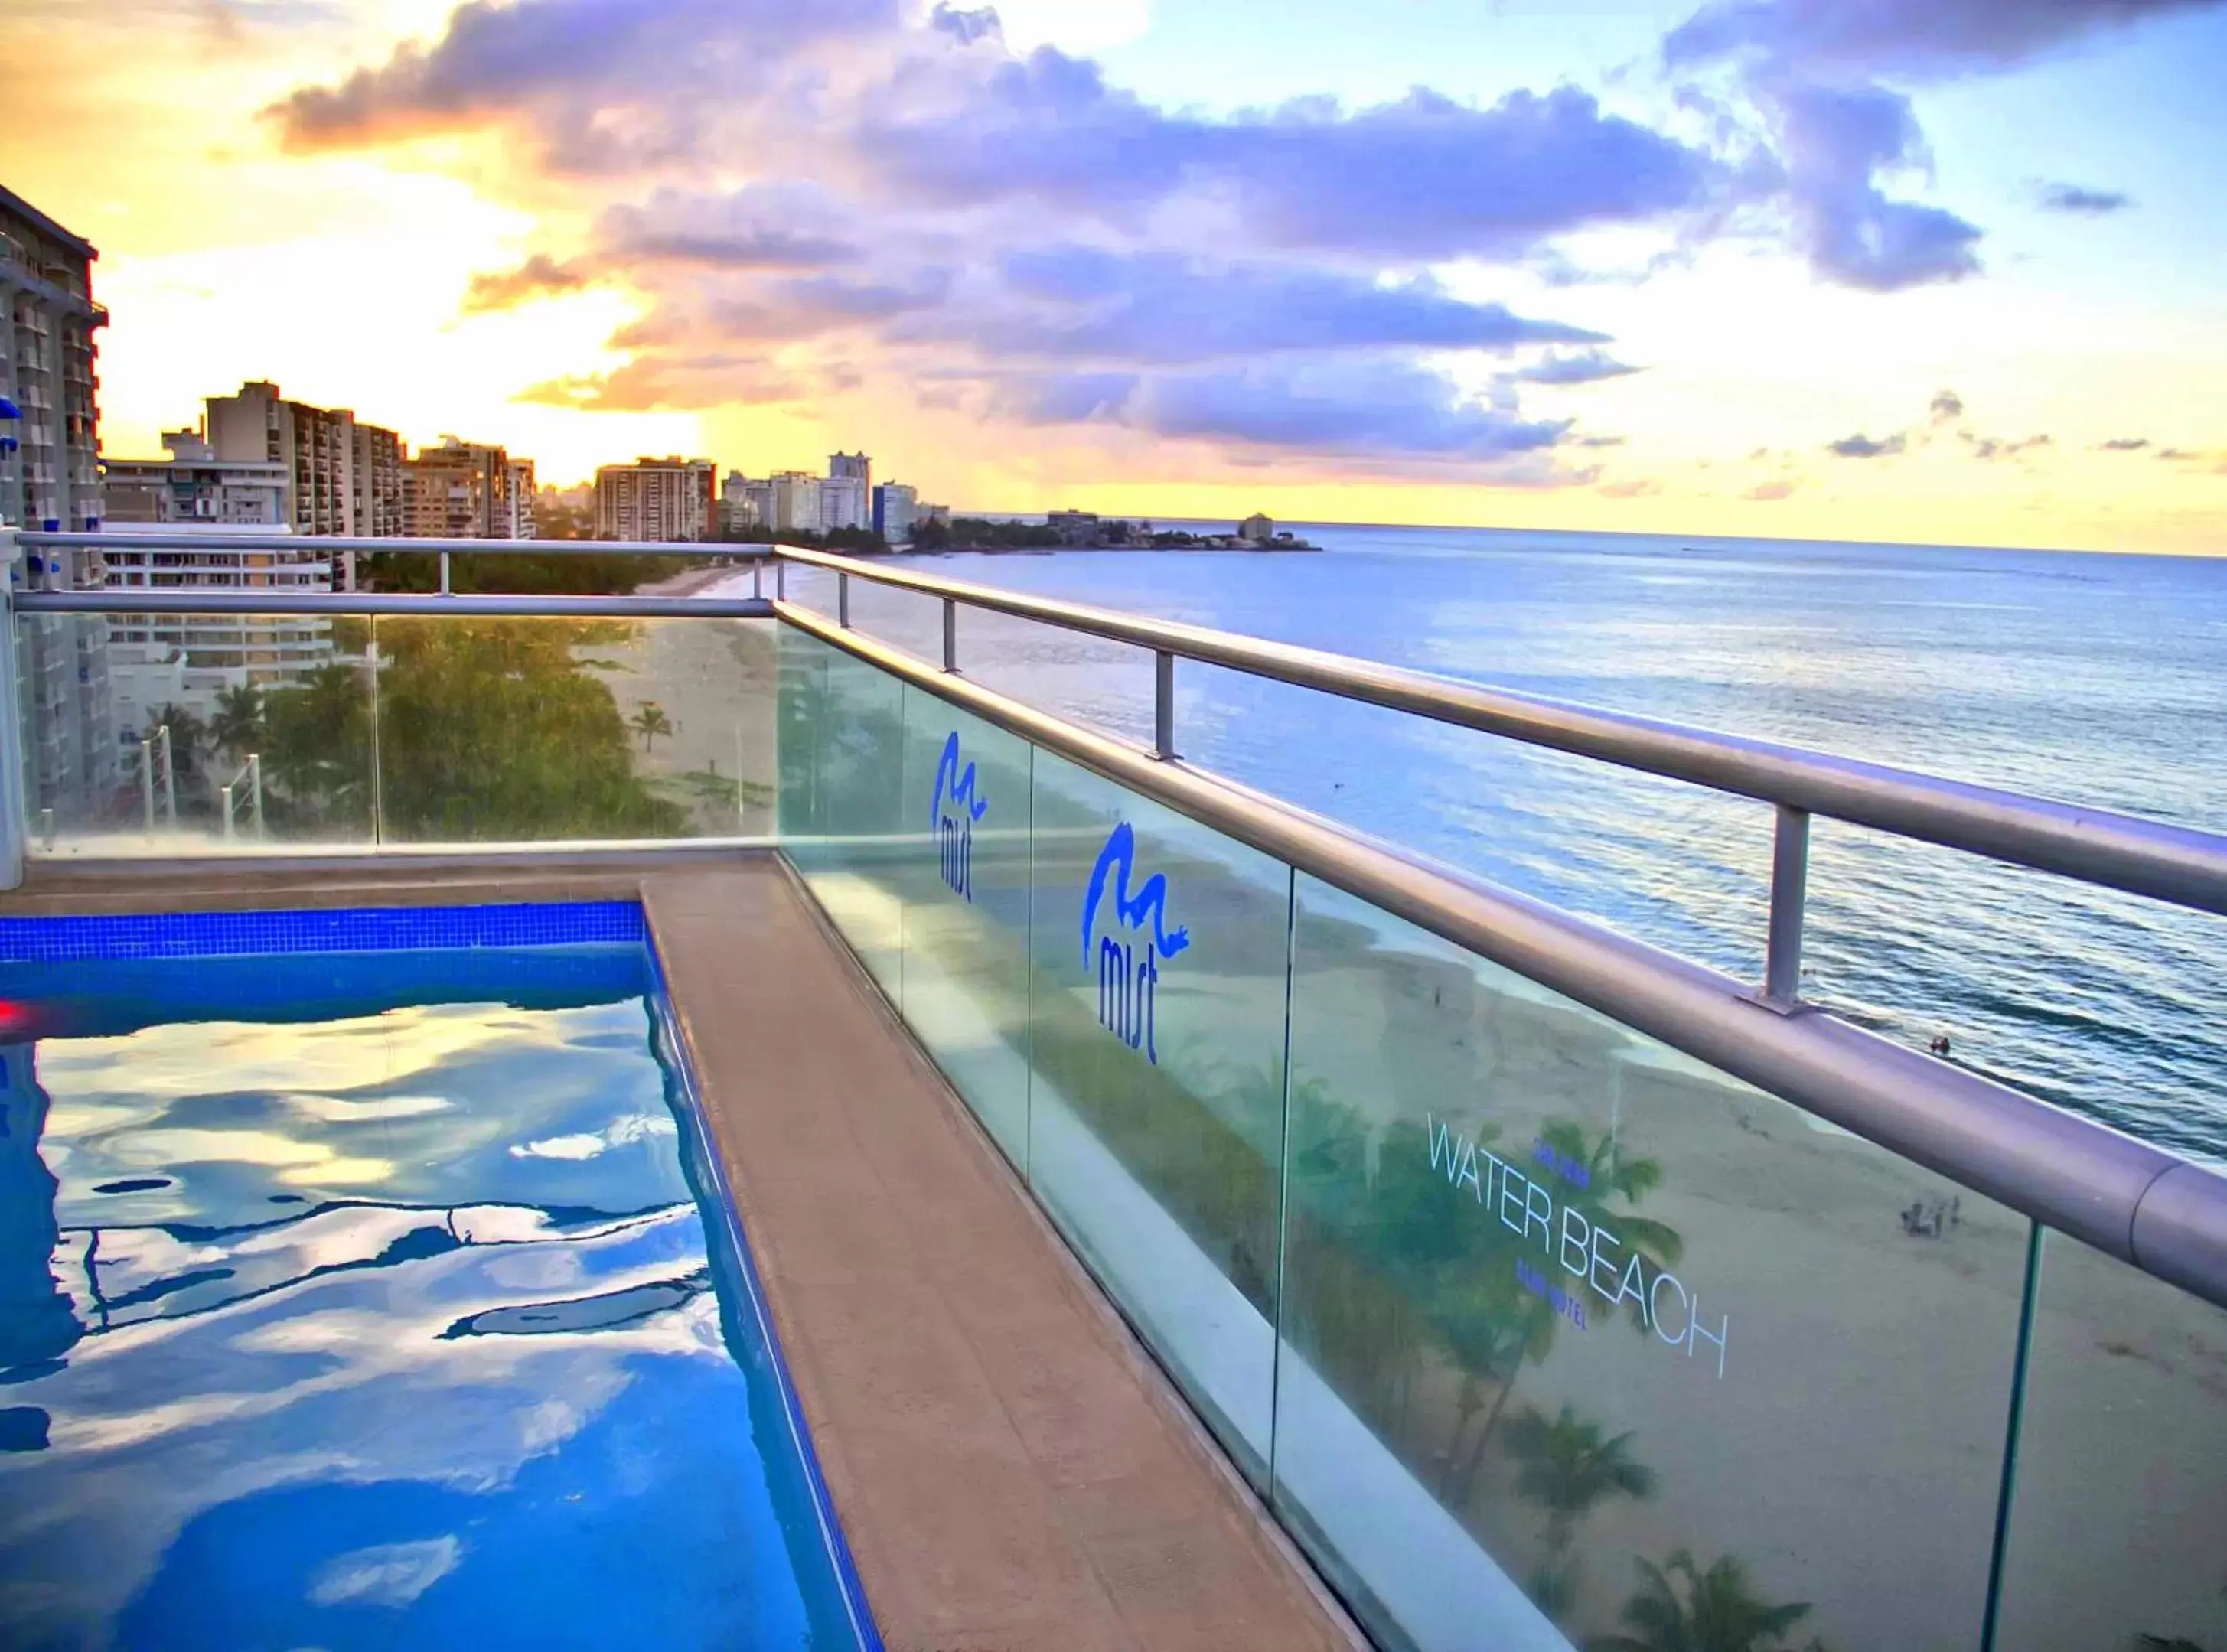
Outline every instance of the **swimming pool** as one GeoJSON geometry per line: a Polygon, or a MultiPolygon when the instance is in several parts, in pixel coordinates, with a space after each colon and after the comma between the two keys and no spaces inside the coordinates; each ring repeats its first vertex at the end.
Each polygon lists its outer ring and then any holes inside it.
{"type": "Polygon", "coordinates": [[[814,1647],[876,1644],[758,1304],[743,1249],[670,1036],[634,907],[48,922],[1,941],[22,961],[0,962],[0,1631],[9,1647],[814,1647]]]}

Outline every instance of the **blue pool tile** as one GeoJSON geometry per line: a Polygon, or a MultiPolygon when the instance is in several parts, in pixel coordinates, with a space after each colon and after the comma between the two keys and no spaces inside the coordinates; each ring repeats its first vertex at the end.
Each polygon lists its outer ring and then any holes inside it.
{"type": "Polygon", "coordinates": [[[635,901],[611,902],[12,918],[0,919],[0,962],[43,962],[93,959],[139,959],[322,952],[361,952],[643,941],[646,934],[641,909],[635,901]]]}

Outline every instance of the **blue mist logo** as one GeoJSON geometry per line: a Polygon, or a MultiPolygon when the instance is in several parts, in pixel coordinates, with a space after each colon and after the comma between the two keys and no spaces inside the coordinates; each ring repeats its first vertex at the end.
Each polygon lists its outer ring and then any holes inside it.
{"type": "Polygon", "coordinates": [[[988,800],[979,794],[976,766],[970,761],[962,766],[959,735],[954,730],[946,739],[939,759],[931,807],[931,827],[938,844],[941,876],[948,888],[971,903],[973,896],[972,871],[973,832],[988,809],[988,800]]]}
{"type": "Polygon", "coordinates": [[[1115,825],[1099,854],[1088,885],[1081,922],[1082,963],[1087,976],[1094,955],[1098,974],[1100,1020],[1107,1029],[1156,1064],[1156,993],[1160,962],[1175,957],[1190,945],[1187,928],[1165,927],[1169,888],[1165,876],[1155,872],[1131,891],[1136,871],[1136,846],[1133,827],[1126,821],[1115,825]]]}

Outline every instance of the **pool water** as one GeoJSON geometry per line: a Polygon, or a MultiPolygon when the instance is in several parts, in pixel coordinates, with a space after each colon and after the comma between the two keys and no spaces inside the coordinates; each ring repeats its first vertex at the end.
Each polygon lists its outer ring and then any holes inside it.
{"type": "Polygon", "coordinates": [[[747,1264],[660,1036],[648,955],[635,945],[0,964],[0,1643],[15,1649],[550,1647],[817,1648],[871,1644],[747,1288],[747,1264]]]}

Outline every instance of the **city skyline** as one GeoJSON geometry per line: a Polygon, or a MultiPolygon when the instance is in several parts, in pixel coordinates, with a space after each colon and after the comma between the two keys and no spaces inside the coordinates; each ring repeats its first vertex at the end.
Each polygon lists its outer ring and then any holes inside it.
{"type": "Polygon", "coordinates": [[[701,453],[756,473],[852,445],[967,507],[1041,512],[1079,501],[1114,515],[1401,522],[2195,552],[2227,549],[2227,312],[2215,290],[2226,167],[2211,86],[2227,57],[2227,7],[2191,0],[2005,4],[1752,0],[1474,10],[1424,0],[1393,16],[1169,0],[1089,8],[1042,0],[985,13],[854,0],[807,8],[677,0],[168,4],[166,0],[36,1],[11,13],[0,91],[21,113],[0,144],[0,179],[99,246],[104,449],[150,457],[182,404],[255,376],[428,444],[452,429],[532,455],[558,484],[635,453],[701,453]]]}

